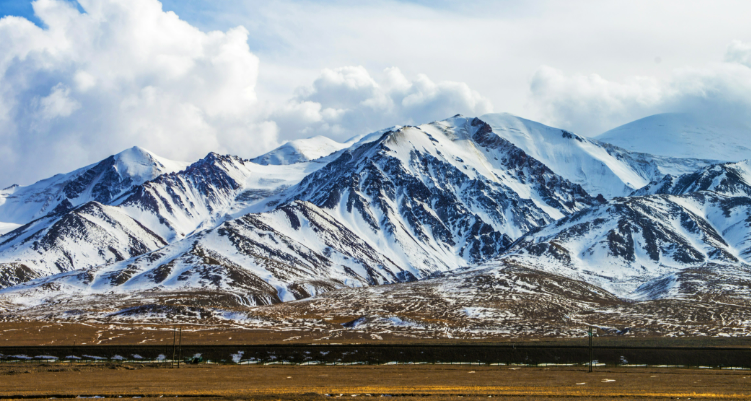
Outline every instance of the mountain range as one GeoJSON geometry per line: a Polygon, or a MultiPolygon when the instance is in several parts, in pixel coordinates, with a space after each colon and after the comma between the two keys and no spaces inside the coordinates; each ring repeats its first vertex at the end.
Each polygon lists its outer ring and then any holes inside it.
{"type": "MultiPolygon", "coordinates": [[[[655,115],[590,138],[507,114],[490,114],[477,117],[455,117],[416,126],[395,126],[340,143],[324,137],[293,141],[255,159],[212,153],[193,163],[174,162],[135,147],[95,164],[24,187],[12,186],[0,194],[0,315],[42,318],[38,311],[43,306],[45,319],[113,319],[121,310],[139,308],[127,318],[151,317],[166,305],[202,305],[210,316],[252,311],[260,315],[297,314],[325,306],[342,311],[353,308],[341,300],[366,298],[372,310],[350,326],[381,328],[401,324],[386,312],[402,310],[411,293],[431,292],[438,304],[462,305],[464,315],[452,317],[454,323],[505,313],[517,327],[506,334],[522,333],[523,310],[544,301],[557,311],[546,318],[581,322],[584,311],[617,309],[629,317],[636,309],[671,301],[690,309],[688,300],[745,305],[751,258],[751,167],[746,150],[733,142],[742,126],[714,145],[733,149],[700,152],[696,144],[716,137],[723,127],[697,126],[684,149],[657,150],[646,145],[645,134],[672,143],[697,120],[679,115],[655,115]]],[[[431,306],[419,318],[458,312],[431,306]]],[[[702,322],[704,333],[718,330],[702,322]]]]}

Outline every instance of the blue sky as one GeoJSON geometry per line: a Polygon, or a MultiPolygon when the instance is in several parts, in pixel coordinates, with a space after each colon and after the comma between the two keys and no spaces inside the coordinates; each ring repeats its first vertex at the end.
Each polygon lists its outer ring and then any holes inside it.
{"type": "Polygon", "coordinates": [[[38,0],[36,14],[31,2],[0,0],[0,16],[20,16],[0,20],[0,132],[0,184],[25,183],[89,163],[136,144],[171,159],[193,160],[210,150],[252,157],[291,139],[322,135],[340,140],[395,124],[417,124],[461,113],[507,112],[591,136],[647,115],[665,112],[696,112],[739,116],[751,110],[751,33],[747,23],[751,2],[743,1],[492,1],[272,1],[124,0],[38,0]],[[49,161],[41,166],[29,160],[30,151],[49,161]]]}

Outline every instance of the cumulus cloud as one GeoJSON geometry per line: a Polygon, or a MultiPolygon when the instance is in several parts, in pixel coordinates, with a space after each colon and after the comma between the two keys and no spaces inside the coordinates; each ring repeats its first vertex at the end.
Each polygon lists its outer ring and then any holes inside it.
{"type": "Polygon", "coordinates": [[[165,157],[181,160],[194,160],[212,151],[251,157],[272,149],[284,140],[320,134],[342,139],[396,124],[409,124],[444,118],[456,113],[479,114],[492,110],[490,102],[461,82],[434,82],[422,74],[410,80],[396,68],[388,69],[377,80],[362,66],[325,69],[311,85],[301,88],[281,105],[259,99],[256,92],[260,60],[248,49],[249,32],[242,26],[224,31],[204,32],[163,9],[158,0],[78,0],[83,12],[65,0],[36,0],[32,6],[44,29],[19,16],[0,18],[0,142],[0,188],[15,182],[26,184],[59,172],[69,171],[137,144],[165,157]]]}
{"type": "Polygon", "coordinates": [[[586,75],[568,75],[552,67],[544,66],[536,71],[530,82],[530,104],[537,116],[546,123],[562,127],[577,127],[577,131],[585,135],[596,135],[617,126],[649,115],[668,112],[686,112],[709,118],[736,119],[751,115],[751,44],[735,41],[728,46],[724,60],[702,68],[688,67],[677,69],[665,80],[652,77],[633,77],[622,82],[609,81],[596,74],[586,75]]]}
{"type": "Polygon", "coordinates": [[[0,126],[0,156],[3,184],[10,180],[23,182],[75,168],[134,145],[139,145],[176,159],[192,159],[211,150],[226,151],[231,147],[247,153],[254,152],[258,142],[240,140],[256,132],[262,132],[270,146],[276,143],[275,130],[258,126],[258,102],[254,92],[259,62],[246,45],[248,32],[242,27],[223,32],[202,32],[180,19],[173,13],[163,11],[159,2],[151,0],[80,0],[84,13],[67,1],[39,0],[33,3],[34,12],[47,27],[41,28],[22,18],[7,17],[0,20],[0,126]]]}
{"type": "Polygon", "coordinates": [[[298,89],[296,97],[272,113],[272,119],[279,124],[281,132],[297,136],[306,135],[326,135],[335,139],[343,140],[354,135],[394,125],[417,124],[445,118],[458,113],[476,115],[492,112],[492,105],[489,100],[470,88],[465,83],[445,81],[436,83],[421,73],[414,79],[410,80],[396,67],[387,68],[379,80],[374,79],[363,66],[349,66],[334,69],[325,69],[311,86],[298,89]]]}

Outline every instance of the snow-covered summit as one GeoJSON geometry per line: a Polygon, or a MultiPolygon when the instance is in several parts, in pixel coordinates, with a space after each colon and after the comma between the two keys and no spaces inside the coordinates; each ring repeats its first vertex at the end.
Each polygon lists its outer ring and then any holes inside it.
{"type": "Polygon", "coordinates": [[[140,147],[133,147],[122,152],[108,157],[101,161],[65,174],[59,174],[27,186],[12,186],[0,191],[0,222],[4,223],[23,224],[43,216],[50,212],[63,202],[72,207],[92,201],[108,204],[132,188],[166,173],[174,172],[184,169],[190,163],[174,161],[160,157],[140,147]]]}
{"type": "Polygon", "coordinates": [[[674,157],[709,159],[734,162],[751,158],[751,145],[748,140],[751,136],[751,123],[722,119],[711,119],[690,114],[680,113],[668,113],[649,116],[623,125],[596,136],[595,139],[615,145],[631,151],[674,157]]]}
{"type": "Polygon", "coordinates": [[[495,134],[490,126],[478,118],[453,117],[448,119],[418,126],[407,126],[385,132],[376,141],[367,141],[343,151],[337,158],[290,189],[277,200],[280,204],[303,200],[313,203],[335,216],[366,241],[418,277],[488,259],[496,256],[516,238],[528,231],[598,202],[579,186],[564,179],[511,143],[495,134]]]}
{"type": "Polygon", "coordinates": [[[116,162],[115,168],[122,178],[128,177],[132,179],[135,185],[139,185],[160,175],[166,173],[181,171],[190,165],[190,162],[173,161],[159,156],[147,150],[137,146],[134,146],[113,156],[116,162]]]}
{"type": "Polygon", "coordinates": [[[686,159],[658,156],[630,151],[605,143],[583,137],[571,132],[505,113],[492,113],[479,117],[488,123],[496,134],[514,144],[561,176],[580,185],[593,195],[601,194],[608,199],[618,196],[624,196],[667,174],[680,175],[711,164],[713,160],[686,159]]]}
{"type": "Polygon", "coordinates": [[[311,161],[331,154],[337,151],[351,146],[352,142],[341,143],[324,136],[316,136],[309,138],[290,141],[271,151],[255,158],[251,159],[252,162],[262,165],[285,165],[311,161]]]}

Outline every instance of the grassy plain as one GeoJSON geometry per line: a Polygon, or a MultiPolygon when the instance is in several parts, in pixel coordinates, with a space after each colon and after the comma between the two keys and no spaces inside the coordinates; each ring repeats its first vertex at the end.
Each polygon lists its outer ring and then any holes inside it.
{"type": "Polygon", "coordinates": [[[479,366],[404,365],[398,366],[262,366],[210,365],[188,366],[177,369],[155,366],[106,364],[66,366],[62,363],[50,364],[5,364],[0,367],[0,398],[36,398],[89,396],[158,398],[163,397],[192,397],[218,399],[323,399],[341,397],[391,396],[403,399],[485,399],[489,398],[512,399],[689,399],[751,399],[751,380],[748,373],[722,370],[634,369],[624,368],[602,369],[591,374],[582,368],[526,368],[479,366]]]}
{"type": "MultiPolygon", "coordinates": [[[[569,399],[586,400],[621,399],[751,399],[751,372],[715,369],[639,368],[610,367],[597,369],[590,375],[583,366],[561,368],[460,365],[301,366],[277,365],[190,365],[174,370],[162,364],[69,363],[65,362],[43,363],[37,362],[0,362],[0,398],[37,398],[90,396],[159,398],[176,396],[194,399],[320,400],[342,397],[392,396],[401,399],[475,400],[493,398],[521,400],[534,399],[569,399]]],[[[172,326],[146,324],[119,325],[72,323],[0,322],[0,346],[141,345],[172,344],[172,326]]],[[[251,330],[229,326],[219,327],[183,325],[183,345],[219,345],[313,343],[320,334],[315,332],[276,332],[269,330],[251,330]]],[[[748,348],[750,340],[742,338],[644,338],[621,336],[597,338],[601,345],[647,346],[728,347],[748,348]]],[[[418,339],[394,336],[377,340],[351,330],[346,336],[322,342],[411,344],[444,343],[448,340],[418,339]]],[[[584,345],[587,339],[524,338],[512,342],[545,345],[584,345]]],[[[452,344],[502,343],[511,340],[490,338],[485,340],[456,341],[452,344]]]]}

